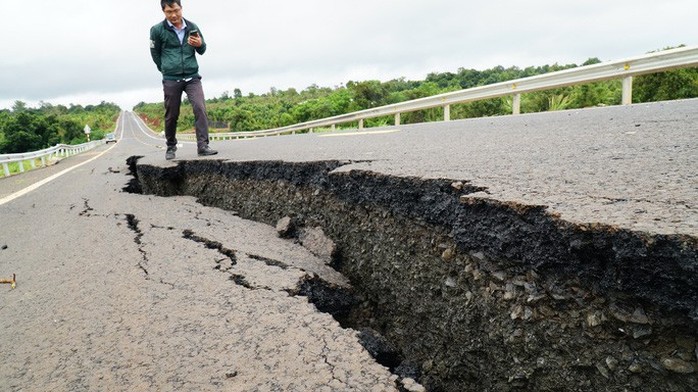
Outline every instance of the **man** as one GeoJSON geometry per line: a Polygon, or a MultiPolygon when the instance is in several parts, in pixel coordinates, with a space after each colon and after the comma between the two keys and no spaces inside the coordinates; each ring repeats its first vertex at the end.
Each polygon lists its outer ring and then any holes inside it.
{"type": "Polygon", "coordinates": [[[165,132],[167,148],[166,155],[167,160],[174,159],[177,148],[176,130],[180,109],[182,93],[186,92],[188,98],[192,105],[195,118],[195,126],[198,152],[199,156],[214,155],[218,152],[209,148],[208,125],[205,104],[205,100],[197,63],[196,54],[202,55],[206,50],[206,44],[201,33],[196,24],[183,18],[181,0],[161,0],[161,6],[166,19],[150,28],[150,49],[152,58],[163,77],[163,83],[165,111],[165,132]]]}

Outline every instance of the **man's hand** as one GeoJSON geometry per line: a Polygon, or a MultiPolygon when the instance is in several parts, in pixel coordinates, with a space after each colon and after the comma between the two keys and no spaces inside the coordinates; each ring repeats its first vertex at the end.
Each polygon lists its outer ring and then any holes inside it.
{"type": "Polygon", "coordinates": [[[196,36],[190,35],[188,39],[188,44],[196,48],[198,48],[202,46],[202,40],[201,36],[196,36]]]}

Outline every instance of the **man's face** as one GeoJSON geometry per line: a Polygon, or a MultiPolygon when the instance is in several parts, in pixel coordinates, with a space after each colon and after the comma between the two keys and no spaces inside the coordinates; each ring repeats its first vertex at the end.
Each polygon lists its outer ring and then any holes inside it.
{"type": "Polygon", "coordinates": [[[178,4],[174,3],[171,5],[165,5],[163,11],[167,20],[169,20],[173,25],[177,26],[181,25],[182,21],[182,8],[178,4]]]}

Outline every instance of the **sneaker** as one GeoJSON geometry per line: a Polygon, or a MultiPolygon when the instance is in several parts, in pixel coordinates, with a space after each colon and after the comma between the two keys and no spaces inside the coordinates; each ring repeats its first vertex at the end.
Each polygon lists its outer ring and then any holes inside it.
{"type": "Polygon", "coordinates": [[[165,155],[166,160],[170,160],[175,159],[175,153],[177,149],[175,146],[171,146],[173,147],[167,147],[166,156],[165,155]]]}
{"type": "Polygon", "coordinates": [[[215,155],[219,152],[215,150],[212,150],[209,146],[205,146],[204,148],[198,150],[198,155],[201,156],[206,156],[215,155]]]}

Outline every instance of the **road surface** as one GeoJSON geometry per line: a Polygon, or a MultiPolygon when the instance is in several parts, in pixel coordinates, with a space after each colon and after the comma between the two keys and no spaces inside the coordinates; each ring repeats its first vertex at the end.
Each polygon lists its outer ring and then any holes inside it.
{"type": "MultiPolygon", "coordinates": [[[[18,288],[0,287],[0,377],[9,390],[79,390],[374,391],[396,391],[396,377],[369,356],[352,330],[344,329],[328,315],[318,312],[304,297],[291,294],[300,280],[312,273],[340,285],[347,282],[304,248],[278,238],[273,227],[240,219],[233,212],[204,207],[189,197],[165,198],[122,192],[129,179],[125,160],[132,155],[144,156],[141,162],[169,168],[181,160],[198,159],[195,144],[182,143],[173,162],[165,162],[163,142],[129,112],[125,112],[118,125],[119,142],[64,161],[51,168],[0,180],[0,213],[4,231],[0,236],[0,278],[17,273],[18,288]],[[29,184],[62,172],[75,167],[28,194],[18,193],[29,184]],[[234,283],[234,278],[244,276],[248,288],[234,283]]],[[[395,128],[357,130],[212,143],[221,154],[205,159],[310,161],[343,160],[351,162],[338,170],[362,169],[389,175],[461,180],[483,189],[479,197],[545,206],[564,220],[577,223],[597,223],[654,234],[698,235],[698,100],[681,101],[402,126],[395,128]]]]}
{"type": "MultiPolygon", "coordinates": [[[[343,329],[330,315],[318,312],[304,297],[288,294],[300,280],[312,272],[341,283],[342,278],[305,249],[277,237],[275,228],[241,219],[230,212],[202,207],[188,196],[169,199],[125,193],[121,190],[129,180],[125,161],[131,154],[164,157],[161,140],[140,130],[131,114],[125,114],[118,126],[119,143],[67,159],[52,168],[31,174],[34,181],[97,157],[31,192],[3,203],[0,208],[3,231],[0,237],[0,275],[17,274],[17,289],[0,285],[0,389],[10,391],[135,391],[139,390],[186,391],[394,391],[396,377],[370,357],[360,344],[354,331],[343,329]],[[235,256],[235,266],[229,256],[192,238],[218,242],[235,256]],[[238,286],[231,277],[243,274],[253,289],[238,286]],[[284,269],[259,260],[275,260],[284,269]]],[[[1,199],[17,193],[17,183],[25,179],[20,176],[0,180],[1,199]]]]}

